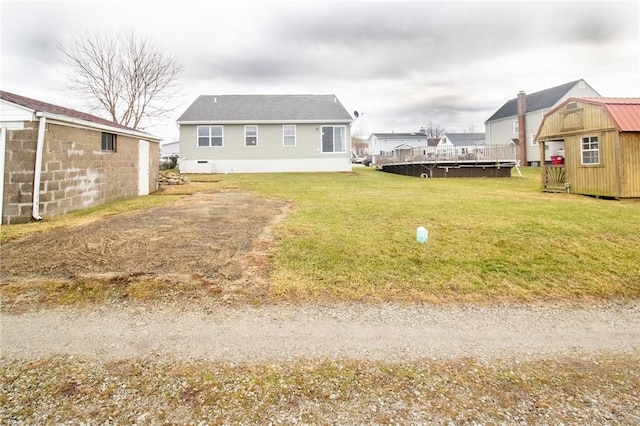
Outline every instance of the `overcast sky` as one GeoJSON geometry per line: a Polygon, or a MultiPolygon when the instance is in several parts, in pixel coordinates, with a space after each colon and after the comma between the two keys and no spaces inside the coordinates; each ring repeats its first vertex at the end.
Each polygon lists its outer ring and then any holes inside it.
{"type": "Polygon", "coordinates": [[[530,93],[583,78],[603,96],[640,97],[640,3],[636,0],[620,2],[567,1],[563,2],[483,1],[350,1],[178,1],[128,2],[1,1],[1,89],[84,111],[79,99],[64,89],[65,79],[58,44],[64,45],[83,32],[136,31],[169,55],[174,55],[184,67],[179,96],[175,102],[175,113],[162,125],[148,130],[167,139],[177,139],[175,120],[199,94],[336,94],[348,111],[365,112],[354,122],[353,129],[367,138],[371,132],[415,131],[431,122],[447,130],[484,132],[484,120],[521,90],[530,93]]]}

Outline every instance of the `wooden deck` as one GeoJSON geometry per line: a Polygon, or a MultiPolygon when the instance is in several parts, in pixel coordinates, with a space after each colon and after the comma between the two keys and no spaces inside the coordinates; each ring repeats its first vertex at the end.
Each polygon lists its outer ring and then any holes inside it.
{"type": "Polygon", "coordinates": [[[400,150],[374,157],[374,166],[383,171],[397,174],[427,178],[446,177],[510,177],[512,168],[517,164],[515,146],[497,145],[491,146],[440,148],[431,147],[400,150]]]}

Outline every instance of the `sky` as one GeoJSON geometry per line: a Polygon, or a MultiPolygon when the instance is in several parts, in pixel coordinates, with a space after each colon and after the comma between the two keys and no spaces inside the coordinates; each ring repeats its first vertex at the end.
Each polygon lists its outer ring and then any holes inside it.
{"type": "Polygon", "coordinates": [[[145,129],[169,142],[179,138],[176,120],[198,95],[251,94],[335,94],[349,112],[359,111],[352,132],[366,138],[373,132],[412,132],[432,123],[450,132],[484,132],[484,122],[500,107],[520,91],[531,93],[581,79],[605,97],[640,97],[640,1],[406,1],[187,1],[12,1],[0,0],[0,86],[3,90],[87,112],[86,104],[66,88],[68,71],[63,64],[60,48],[85,33],[114,33],[132,31],[145,38],[166,55],[173,56],[184,68],[169,117],[145,129]]]}

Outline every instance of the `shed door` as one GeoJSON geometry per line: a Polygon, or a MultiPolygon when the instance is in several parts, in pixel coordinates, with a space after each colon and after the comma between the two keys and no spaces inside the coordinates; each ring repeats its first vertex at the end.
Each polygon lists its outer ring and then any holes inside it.
{"type": "Polygon", "coordinates": [[[139,162],[138,195],[149,195],[149,181],[150,163],[149,142],[144,140],[139,140],[139,162]]]}

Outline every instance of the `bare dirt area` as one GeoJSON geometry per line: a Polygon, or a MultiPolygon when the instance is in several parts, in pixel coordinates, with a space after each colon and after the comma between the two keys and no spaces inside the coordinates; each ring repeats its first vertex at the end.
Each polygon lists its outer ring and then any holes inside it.
{"type": "MultiPolygon", "coordinates": [[[[15,241],[4,242],[1,247],[3,284],[18,284],[22,282],[91,279],[105,280],[108,285],[126,284],[136,280],[164,279],[182,281],[197,280],[214,293],[242,294],[259,293],[265,282],[265,248],[270,237],[269,228],[285,215],[288,208],[285,202],[254,197],[244,192],[231,190],[196,194],[183,198],[171,205],[118,215],[80,226],[38,234],[15,241]]],[[[15,308],[9,303],[4,306],[5,310],[15,308]]]]}
{"type": "Polygon", "coordinates": [[[1,316],[0,423],[14,425],[49,424],[205,425],[222,424],[306,424],[525,425],[536,424],[617,425],[640,424],[640,303],[633,301],[495,306],[435,306],[431,305],[268,303],[269,250],[272,245],[271,227],[289,214],[286,202],[254,197],[243,191],[228,190],[194,194],[166,206],[117,215],[75,227],[47,232],[1,244],[2,286],[34,289],[3,301],[1,316]],[[68,298],[109,288],[108,296],[83,304],[68,304],[65,299],[52,301],[39,293],[43,286],[56,286],[63,295],[71,287],[68,298]],[[160,299],[144,295],[157,290],[165,295],[160,299]]]}

